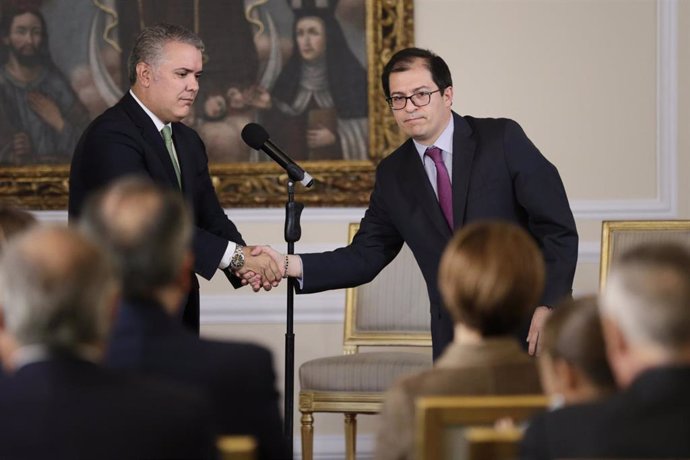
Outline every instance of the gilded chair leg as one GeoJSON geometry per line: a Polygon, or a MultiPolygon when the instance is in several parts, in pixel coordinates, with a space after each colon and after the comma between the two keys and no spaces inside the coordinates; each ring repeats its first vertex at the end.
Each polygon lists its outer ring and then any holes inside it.
{"type": "Polygon", "coordinates": [[[301,421],[301,431],[302,453],[302,460],[313,460],[313,416],[311,412],[302,412],[301,421]]]}
{"type": "Polygon", "coordinates": [[[356,413],[345,413],[345,427],[346,449],[346,460],[355,460],[356,456],[356,444],[357,426],[356,413]]]}

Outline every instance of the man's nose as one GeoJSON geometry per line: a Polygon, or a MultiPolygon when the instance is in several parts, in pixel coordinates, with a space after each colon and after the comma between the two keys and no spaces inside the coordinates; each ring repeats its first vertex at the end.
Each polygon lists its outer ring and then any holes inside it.
{"type": "Polygon", "coordinates": [[[197,92],[199,89],[199,82],[196,76],[191,76],[191,77],[187,82],[187,89],[190,91],[197,92]]]}

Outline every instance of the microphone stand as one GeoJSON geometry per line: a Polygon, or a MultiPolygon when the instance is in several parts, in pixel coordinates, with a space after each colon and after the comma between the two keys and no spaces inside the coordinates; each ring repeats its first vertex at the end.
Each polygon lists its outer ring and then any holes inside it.
{"type": "MultiPolygon", "coordinates": [[[[293,437],[294,385],[294,343],[293,320],[294,290],[296,282],[294,278],[289,277],[287,281],[287,313],[285,343],[285,369],[284,434],[289,442],[290,459],[293,455],[293,437]]],[[[294,182],[292,178],[288,178],[287,186],[288,200],[286,204],[286,215],[284,235],[287,246],[287,254],[294,255],[294,243],[301,238],[300,216],[305,205],[294,201],[294,182]]]]}

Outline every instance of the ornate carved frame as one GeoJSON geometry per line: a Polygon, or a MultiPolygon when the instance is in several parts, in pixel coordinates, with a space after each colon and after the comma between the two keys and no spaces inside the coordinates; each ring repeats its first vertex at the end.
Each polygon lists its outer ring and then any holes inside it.
{"type": "MultiPolygon", "coordinates": [[[[374,170],[378,161],[403,141],[394,120],[385,103],[379,80],[383,66],[396,50],[412,45],[414,40],[413,17],[413,0],[366,0],[369,124],[369,161],[332,161],[306,162],[301,165],[315,178],[315,185],[310,189],[297,186],[298,200],[312,206],[362,206],[368,202],[374,179],[374,170]]],[[[267,207],[283,205],[287,177],[278,166],[271,163],[211,164],[211,174],[219,199],[224,207],[267,207]]],[[[0,196],[3,200],[25,208],[47,210],[67,208],[69,165],[36,165],[0,168],[0,196]]]]}

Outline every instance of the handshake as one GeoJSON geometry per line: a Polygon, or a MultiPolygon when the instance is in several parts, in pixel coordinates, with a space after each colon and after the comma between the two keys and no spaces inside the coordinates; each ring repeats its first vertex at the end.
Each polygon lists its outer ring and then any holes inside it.
{"type": "Polygon", "coordinates": [[[241,279],[243,285],[250,285],[256,293],[262,288],[267,291],[277,286],[282,278],[302,276],[302,270],[301,257],[294,255],[286,255],[279,252],[269,246],[248,246],[242,248],[244,259],[244,265],[239,269],[234,271],[235,275],[241,279]]]}

